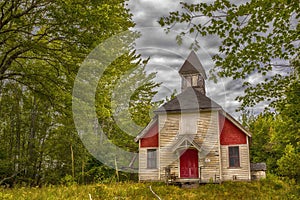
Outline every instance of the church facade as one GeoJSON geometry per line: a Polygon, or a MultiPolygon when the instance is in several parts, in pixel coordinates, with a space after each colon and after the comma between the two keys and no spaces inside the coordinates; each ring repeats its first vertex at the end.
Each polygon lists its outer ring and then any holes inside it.
{"type": "Polygon", "coordinates": [[[222,109],[222,107],[208,97],[206,95],[205,81],[207,77],[204,69],[196,54],[192,51],[178,72],[182,78],[181,88],[182,92],[169,102],[167,102],[155,111],[155,116],[142,132],[134,140],[139,143],[139,181],[166,181],[189,182],[219,182],[229,180],[251,180],[249,150],[249,141],[252,135],[242,125],[222,109]]]}

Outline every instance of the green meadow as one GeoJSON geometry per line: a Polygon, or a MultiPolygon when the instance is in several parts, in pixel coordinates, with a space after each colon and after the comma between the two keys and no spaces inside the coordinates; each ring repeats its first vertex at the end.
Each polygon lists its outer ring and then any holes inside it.
{"type": "Polygon", "coordinates": [[[181,188],[177,186],[167,185],[163,183],[155,183],[117,182],[87,185],[79,185],[75,184],[66,186],[67,185],[45,186],[41,188],[35,187],[16,187],[11,189],[5,188],[0,188],[0,199],[11,200],[58,200],[62,199],[79,200],[91,200],[134,199],[139,199],[143,200],[158,199],[150,190],[150,185],[154,193],[155,193],[162,199],[177,200],[212,199],[264,199],[289,199],[296,200],[300,199],[300,186],[291,180],[283,180],[273,177],[261,181],[243,182],[225,182],[221,184],[209,184],[201,185],[197,188],[181,188]]]}

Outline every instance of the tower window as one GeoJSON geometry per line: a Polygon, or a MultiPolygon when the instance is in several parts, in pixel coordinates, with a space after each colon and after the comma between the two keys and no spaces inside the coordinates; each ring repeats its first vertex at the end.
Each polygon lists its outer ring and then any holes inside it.
{"type": "Polygon", "coordinates": [[[192,77],[191,76],[187,76],[185,77],[187,85],[186,83],[187,88],[188,87],[191,87],[192,85],[192,77]]]}
{"type": "Polygon", "coordinates": [[[198,86],[197,83],[198,75],[193,75],[192,78],[192,86],[198,86]]]}

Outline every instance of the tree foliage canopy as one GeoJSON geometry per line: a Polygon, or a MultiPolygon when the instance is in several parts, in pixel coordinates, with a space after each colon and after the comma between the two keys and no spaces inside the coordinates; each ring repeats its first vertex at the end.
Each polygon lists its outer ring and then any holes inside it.
{"type": "MultiPolygon", "coordinates": [[[[88,54],[99,44],[109,38],[134,26],[129,10],[124,7],[125,0],[2,0],[0,4],[0,158],[0,184],[24,183],[34,185],[65,182],[71,179],[80,182],[99,180],[109,176],[114,176],[109,169],[91,157],[83,145],[74,126],[72,110],[72,92],[74,81],[80,65],[88,54]]],[[[95,106],[97,111],[99,124],[103,126],[110,140],[127,150],[136,150],[137,144],[133,142],[133,137],[124,134],[115,124],[112,117],[111,104],[112,91],[116,83],[125,72],[137,68],[136,75],[145,79],[146,84],[142,86],[131,96],[130,107],[132,118],[139,124],[144,124],[149,118],[148,112],[151,107],[151,98],[156,93],[151,90],[157,85],[151,82],[153,75],[145,75],[143,62],[135,53],[131,45],[126,53],[121,56],[111,64],[98,84],[98,89],[95,95],[97,102],[95,106]]]]}
{"type": "Polygon", "coordinates": [[[50,81],[53,78],[64,81],[69,74],[77,70],[76,66],[82,61],[89,51],[103,40],[118,32],[126,30],[134,25],[130,19],[131,15],[123,6],[124,2],[119,0],[110,1],[96,1],[90,0],[86,1],[80,0],[73,1],[69,0],[64,1],[54,0],[5,0],[0,3],[1,14],[0,21],[0,80],[11,79],[30,86],[30,84],[22,79],[24,78],[36,79],[39,75],[45,79],[49,78],[43,73],[48,70],[54,73],[56,77],[49,77],[50,81]]]}
{"type": "Polygon", "coordinates": [[[285,92],[286,98],[279,103],[280,107],[277,108],[278,114],[267,112],[261,114],[255,117],[250,120],[249,127],[252,133],[252,144],[250,149],[252,162],[266,162],[269,171],[277,174],[293,178],[299,182],[300,180],[299,168],[300,162],[299,158],[300,154],[300,111],[299,107],[300,103],[300,83],[295,83],[285,92]]]}
{"type": "Polygon", "coordinates": [[[219,37],[222,43],[219,47],[219,52],[213,58],[215,62],[215,67],[211,71],[213,75],[217,75],[221,77],[231,77],[234,79],[244,79],[243,84],[245,88],[245,96],[237,98],[242,102],[242,107],[253,106],[257,103],[263,101],[268,100],[275,103],[278,99],[282,98],[285,88],[289,83],[300,79],[294,75],[295,68],[299,68],[299,58],[300,26],[299,22],[300,14],[300,5],[298,1],[286,0],[268,0],[264,1],[252,0],[242,3],[232,3],[228,0],[217,0],[210,3],[200,3],[194,4],[182,3],[182,10],[178,11],[170,12],[169,16],[163,17],[158,22],[168,30],[176,27],[177,23],[186,25],[187,29],[179,34],[177,38],[179,42],[185,34],[195,35],[195,48],[201,46],[196,39],[200,36],[214,35],[219,37]],[[262,82],[258,83],[254,83],[248,78],[254,74],[261,77],[262,82]],[[280,68],[280,73],[273,73],[280,68]]]}

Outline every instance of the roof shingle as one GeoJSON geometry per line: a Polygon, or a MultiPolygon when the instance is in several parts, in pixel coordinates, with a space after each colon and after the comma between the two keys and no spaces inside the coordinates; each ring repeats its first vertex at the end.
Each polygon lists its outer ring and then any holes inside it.
{"type": "Polygon", "coordinates": [[[199,74],[199,73],[204,77],[202,78],[207,79],[207,77],[204,69],[202,65],[194,51],[191,51],[191,52],[186,60],[179,70],[179,73],[182,74],[195,74],[193,73],[199,74]]]}
{"type": "Polygon", "coordinates": [[[167,102],[160,107],[155,111],[154,110],[155,113],[166,112],[173,112],[190,111],[194,111],[212,109],[221,109],[221,106],[206,96],[201,93],[198,89],[193,87],[189,87],[183,92],[178,95],[173,99],[171,101],[167,102]]]}

